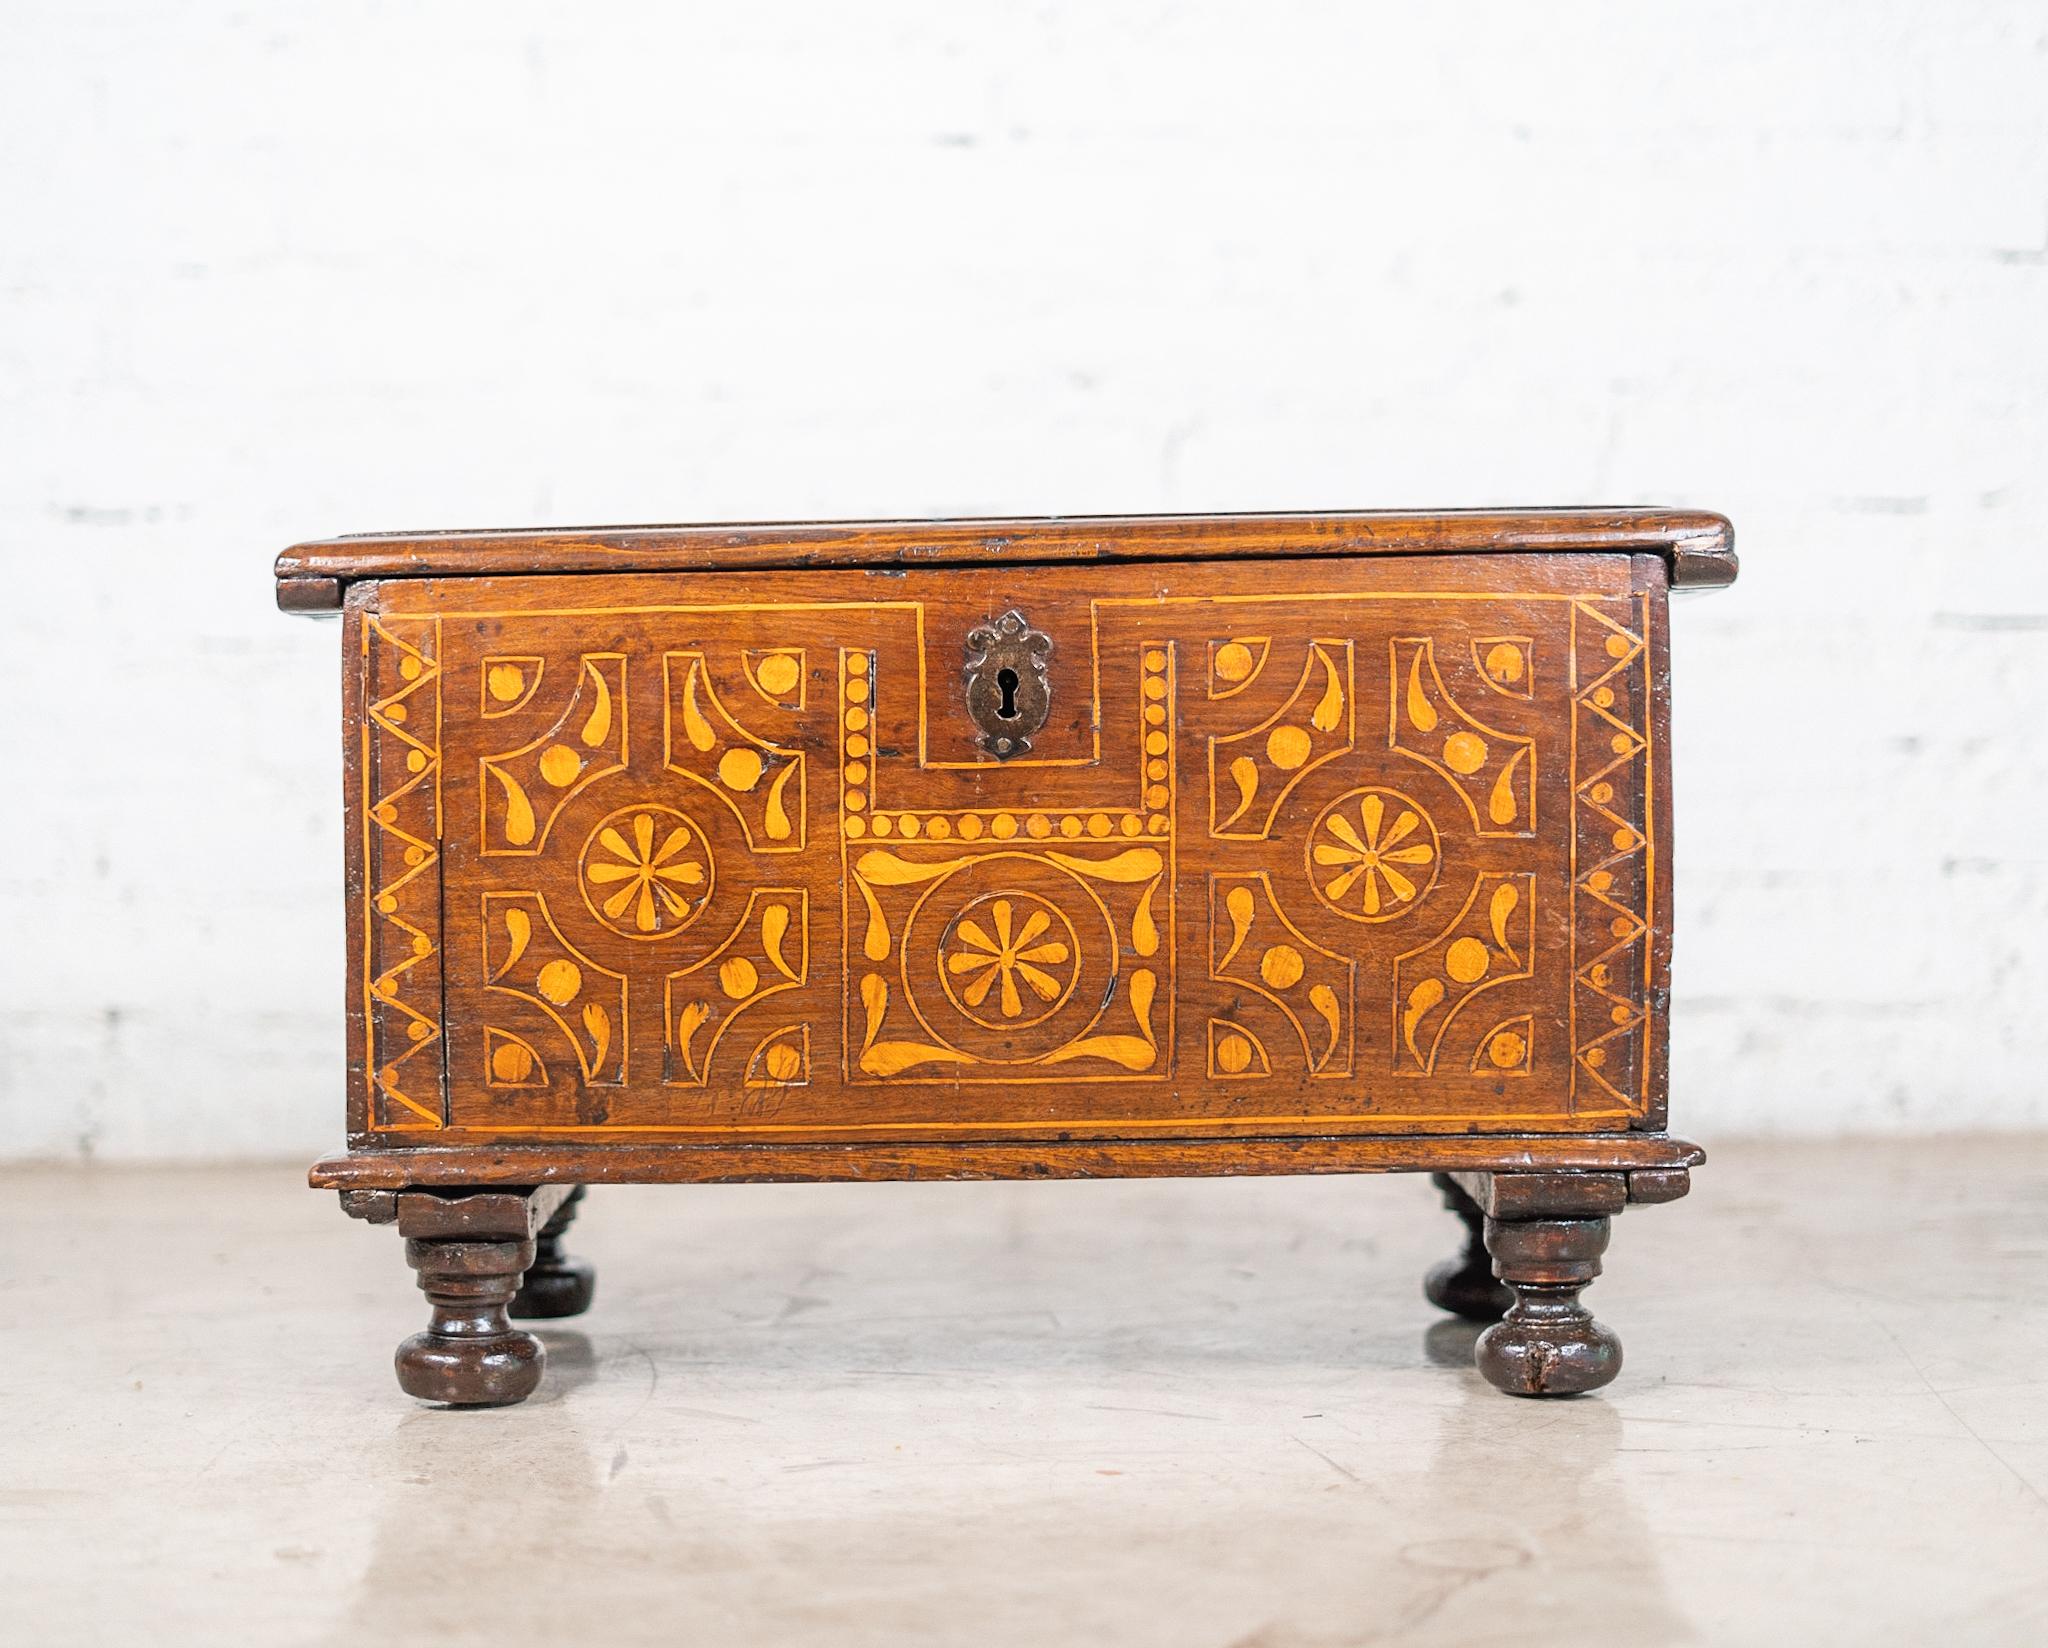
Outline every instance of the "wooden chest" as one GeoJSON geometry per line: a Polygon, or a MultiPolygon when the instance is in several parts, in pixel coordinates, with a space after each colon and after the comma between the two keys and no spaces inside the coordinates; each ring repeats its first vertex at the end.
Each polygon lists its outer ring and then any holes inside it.
{"type": "Polygon", "coordinates": [[[572,1314],[590,1302],[591,1274],[560,1249],[583,1186],[607,1182],[1432,1171],[1469,1231],[1464,1253],[1429,1278],[1438,1305],[1498,1323],[1479,1340],[1478,1366],[1496,1386],[1526,1395],[1593,1388],[1619,1369],[1619,1344],[1578,1302],[1623,1205],[1678,1197],[1702,1153],[1665,1133],[1672,845],[1667,603],[1672,587],[1729,583],[1736,568],[1726,521],[1696,512],[1550,512],[880,523],[375,536],[300,545],[277,564],[281,606],[342,613],[348,936],[348,1150],[313,1171],[358,1217],[399,1224],[434,1316],[397,1358],[403,1387],[437,1402],[516,1402],[541,1377],[541,1346],[506,1315],[572,1314]]]}

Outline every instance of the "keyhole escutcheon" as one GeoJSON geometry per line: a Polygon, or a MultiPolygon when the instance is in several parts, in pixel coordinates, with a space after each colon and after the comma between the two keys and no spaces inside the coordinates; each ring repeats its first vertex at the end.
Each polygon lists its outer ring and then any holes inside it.
{"type": "Polygon", "coordinates": [[[979,733],[981,746],[1003,761],[1030,751],[1032,738],[1047,721],[1051,694],[1048,662],[1054,646],[1050,637],[1032,628],[1022,612],[1013,608],[971,630],[966,638],[966,660],[963,668],[966,708],[979,733]]]}

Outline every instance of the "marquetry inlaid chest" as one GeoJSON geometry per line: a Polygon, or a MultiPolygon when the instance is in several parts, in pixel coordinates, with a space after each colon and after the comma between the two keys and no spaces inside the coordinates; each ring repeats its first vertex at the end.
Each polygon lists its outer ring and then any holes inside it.
{"type": "Polygon", "coordinates": [[[607,1182],[1431,1171],[1469,1231],[1464,1253],[1428,1279],[1439,1306],[1487,1320],[1477,1364],[1502,1389],[1533,1394],[1594,1388],[1619,1369],[1620,1345],[1578,1302],[1623,1205],[1679,1197],[1702,1153],[1665,1133],[1672,849],[1668,592],[1734,578],[1729,525],[1709,513],[1558,511],[841,524],[369,536],[302,545],[278,562],[280,605],[342,615],[348,939],[348,1150],[313,1171],[360,1218],[399,1225],[434,1316],[397,1357],[404,1389],[439,1402],[516,1402],[541,1377],[540,1343],[508,1320],[584,1309],[593,1279],[560,1245],[584,1185],[607,1182]]]}

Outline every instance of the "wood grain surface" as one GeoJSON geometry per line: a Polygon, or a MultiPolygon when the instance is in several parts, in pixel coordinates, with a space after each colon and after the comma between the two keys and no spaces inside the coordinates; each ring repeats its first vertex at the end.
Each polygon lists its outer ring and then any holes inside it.
{"type": "Polygon", "coordinates": [[[1663,1125],[1670,852],[1665,560],[1660,554],[1559,553],[1310,558],[375,579],[350,587],[345,631],[351,922],[351,1146],[360,1150],[502,1146],[879,1145],[1221,1140],[1653,1131],[1663,1125]],[[1013,608],[1048,639],[1049,707],[1026,755],[1000,759],[968,710],[968,636],[1013,608]]]}
{"type": "Polygon", "coordinates": [[[1673,1200],[1706,1154],[1696,1145],[1660,1135],[1456,1136],[1058,1142],[1011,1141],[963,1144],[714,1145],[688,1144],[441,1146],[351,1152],[326,1158],[311,1169],[310,1184],[352,1196],[371,1195],[413,1185],[450,1187],[553,1184],[1013,1180],[1069,1178],[1210,1177],[1434,1171],[1489,1174],[1628,1175],[1632,1201],[1673,1200]]]}
{"type": "Polygon", "coordinates": [[[1672,587],[1716,587],[1732,582],[1738,569],[1730,523],[1717,513],[1688,510],[1584,508],[1577,509],[1371,512],[777,523],[367,534],[302,543],[277,559],[278,601],[288,611],[335,609],[348,582],[377,578],[660,570],[688,572],[873,566],[1014,565],[1073,562],[1442,555],[1480,553],[1654,553],[1665,561],[1672,587]]]}

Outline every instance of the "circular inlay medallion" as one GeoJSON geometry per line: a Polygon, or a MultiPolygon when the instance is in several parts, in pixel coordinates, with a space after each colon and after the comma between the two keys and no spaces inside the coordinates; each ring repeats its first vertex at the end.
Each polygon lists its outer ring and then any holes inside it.
{"type": "Polygon", "coordinates": [[[673,807],[650,803],[618,809],[601,820],[587,839],[580,855],[578,877],[584,900],[594,917],[607,928],[626,937],[647,940],[670,936],[694,920],[711,896],[714,871],[709,843],[693,820],[673,807]]]}
{"type": "Polygon", "coordinates": [[[1363,922],[1383,922],[1407,914],[1430,891],[1440,870],[1438,831],[1420,805],[1400,792],[1379,786],[1348,791],[1324,808],[1309,834],[1308,871],[1318,897],[1340,915],[1363,922]]]}
{"type": "Polygon", "coordinates": [[[1085,879],[1027,850],[999,848],[979,852],[930,884],[910,911],[902,941],[906,1004],[933,1042],[989,1063],[1020,1064],[1043,1058],[1088,1033],[1128,985],[1114,975],[1119,940],[1102,897],[1085,879]]]}
{"type": "Polygon", "coordinates": [[[1024,890],[986,892],[962,907],[947,926],[939,944],[939,975],[944,994],[963,1015],[986,1029],[1002,1031],[1032,1026],[1055,1014],[1071,994],[1079,975],[1076,937],[1067,916],[1047,900],[1024,890]]]}

